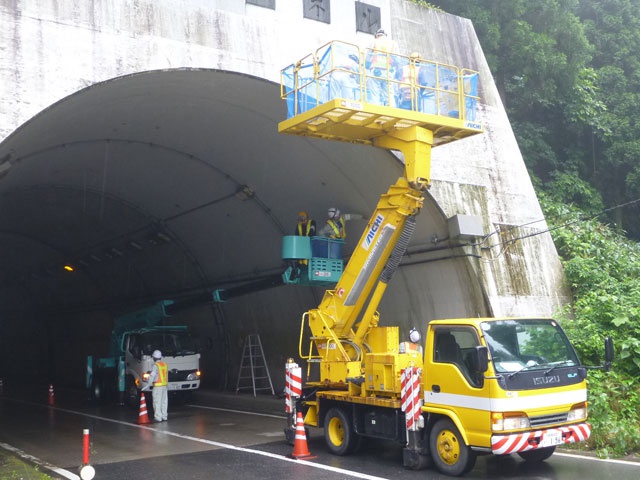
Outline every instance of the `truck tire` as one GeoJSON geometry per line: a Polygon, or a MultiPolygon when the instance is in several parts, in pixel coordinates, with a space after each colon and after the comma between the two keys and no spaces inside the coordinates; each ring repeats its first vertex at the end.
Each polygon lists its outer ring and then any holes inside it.
{"type": "Polygon", "coordinates": [[[433,426],[430,433],[430,449],[433,461],[436,467],[441,473],[452,476],[459,476],[464,474],[471,470],[475,464],[476,459],[476,455],[465,443],[458,429],[452,421],[446,417],[437,421],[433,426]]]}
{"type": "Polygon", "coordinates": [[[350,415],[344,409],[337,407],[333,407],[327,412],[324,422],[324,434],[326,443],[331,453],[342,456],[353,452],[359,445],[361,440],[354,430],[350,415]]]}
{"type": "Polygon", "coordinates": [[[125,396],[124,400],[126,405],[130,407],[135,409],[139,408],[139,391],[135,383],[133,375],[127,375],[125,379],[125,396]]]}
{"type": "Polygon", "coordinates": [[[91,396],[92,400],[99,404],[105,402],[106,398],[107,388],[103,374],[95,374],[92,380],[91,389],[91,396]]]}
{"type": "Polygon", "coordinates": [[[527,462],[534,463],[539,463],[549,458],[555,452],[556,446],[541,448],[520,452],[518,452],[518,455],[527,462]]]}

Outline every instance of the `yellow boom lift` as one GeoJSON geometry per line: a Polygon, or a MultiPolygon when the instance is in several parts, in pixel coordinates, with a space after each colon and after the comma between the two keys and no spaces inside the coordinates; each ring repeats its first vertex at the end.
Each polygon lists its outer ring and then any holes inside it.
{"type": "MultiPolygon", "coordinates": [[[[373,51],[335,40],[281,71],[281,96],[287,102],[288,118],[280,123],[278,132],[368,145],[402,152],[405,173],[383,194],[335,287],[326,291],[319,306],[303,314],[298,355],[307,362],[306,380],[300,389],[293,387],[288,376],[301,377],[300,368],[291,358],[287,365],[287,440],[293,444],[297,412],[303,412],[306,426],[323,427],[329,451],[342,456],[356,450],[364,436],[395,440],[404,445],[403,460],[405,467],[415,469],[432,465],[448,475],[460,475],[472,469],[478,453],[518,453],[527,460],[539,461],[549,457],[557,445],[587,439],[585,371],[560,326],[552,319],[463,319],[431,321],[424,326],[425,345],[400,343],[398,326],[379,326],[378,305],[407,248],[430,181],[430,148],[484,132],[482,124],[476,119],[479,105],[477,72],[418,58],[373,51]],[[368,69],[372,55],[384,55],[387,71],[368,69]]],[[[612,346],[607,340],[607,365],[611,362],[612,346]]]]}

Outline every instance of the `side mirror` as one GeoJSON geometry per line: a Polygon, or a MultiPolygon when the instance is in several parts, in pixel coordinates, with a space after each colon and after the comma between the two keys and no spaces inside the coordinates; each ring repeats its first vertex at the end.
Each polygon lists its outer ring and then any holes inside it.
{"type": "Polygon", "coordinates": [[[611,369],[614,358],[614,349],[613,342],[611,337],[605,337],[605,352],[604,371],[608,371],[611,369]]]}
{"type": "Polygon", "coordinates": [[[485,346],[476,346],[474,350],[473,355],[470,356],[471,368],[474,372],[485,373],[488,369],[488,348],[485,346]]]}

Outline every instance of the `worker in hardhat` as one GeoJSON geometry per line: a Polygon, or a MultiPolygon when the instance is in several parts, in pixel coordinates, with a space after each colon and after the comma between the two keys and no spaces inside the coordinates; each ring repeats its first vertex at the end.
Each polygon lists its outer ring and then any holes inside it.
{"type": "Polygon", "coordinates": [[[421,344],[421,335],[416,328],[411,328],[409,335],[409,342],[403,342],[400,344],[399,351],[401,353],[418,353],[422,354],[423,350],[421,344]]]}
{"type": "MultiPolygon", "coordinates": [[[[316,224],[315,220],[311,219],[306,211],[300,211],[298,214],[298,218],[294,233],[295,236],[304,236],[311,237],[316,235],[316,224]]],[[[291,267],[290,280],[295,280],[308,272],[308,259],[299,259],[299,260],[291,262],[291,267]]]]}
{"type": "Polygon", "coordinates": [[[299,211],[298,214],[298,219],[294,234],[298,236],[316,236],[316,221],[311,219],[306,211],[299,211]]]}
{"type": "Polygon", "coordinates": [[[168,394],[167,390],[168,380],[168,367],[166,363],[162,361],[162,354],[160,350],[154,350],[152,357],[154,361],[154,364],[150,373],[148,382],[153,385],[153,392],[152,390],[153,402],[154,418],[156,422],[166,421],[168,418],[168,394]]]}
{"type": "Polygon", "coordinates": [[[419,62],[420,54],[416,52],[410,54],[409,62],[397,70],[398,90],[398,107],[410,110],[417,110],[419,97],[418,82],[421,67],[419,62]]]}
{"type": "Polygon", "coordinates": [[[358,101],[360,100],[360,62],[357,50],[343,51],[337,48],[334,54],[335,60],[330,76],[330,99],[339,98],[358,101]]]}
{"type": "Polygon", "coordinates": [[[367,51],[365,62],[367,73],[367,101],[374,104],[386,106],[395,106],[394,92],[395,86],[395,82],[389,81],[395,78],[395,72],[397,60],[395,53],[396,49],[394,41],[389,37],[384,29],[381,28],[376,31],[373,43],[367,51]]]}
{"type": "Polygon", "coordinates": [[[337,240],[343,240],[340,242],[328,242],[327,258],[337,259],[341,258],[341,254],[343,241],[346,237],[346,232],[345,219],[340,215],[340,210],[334,207],[328,208],[328,210],[326,223],[320,231],[318,235],[337,240]]]}
{"type": "Polygon", "coordinates": [[[341,217],[340,210],[334,207],[328,208],[328,210],[326,223],[320,231],[318,235],[336,239],[344,239],[346,236],[345,220],[341,217]]]}

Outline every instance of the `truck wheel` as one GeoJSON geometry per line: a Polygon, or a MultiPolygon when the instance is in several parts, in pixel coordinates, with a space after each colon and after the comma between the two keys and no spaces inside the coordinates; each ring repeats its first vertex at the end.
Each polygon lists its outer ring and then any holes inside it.
{"type": "Polygon", "coordinates": [[[341,408],[333,407],[326,413],[324,424],[324,433],[326,443],[331,453],[342,456],[352,452],[358,445],[360,440],[358,436],[354,431],[352,425],[350,415],[341,408]]]}
{"type": "Polygon", "coordinates": [[[127,374],[125,381],[125,398],[124,400],[126,405],[133,408],[139,408],[139,392],[135,384],[133,376],[127,374]]]}
{"type": "Polygon", "coordinates": [[[532,463],[539,463],[549,458],[555,452],[556,446],[540,448],[537,449],[519,452],[518,453],[519,456],[526,461],[532,463]]]}
{"type": "Polygon", "coordinates": [[[434,464],[441,473],[452,476],[459,476],[464,474],[471,470],[475,464],[476,459],[476,455],[465,443],[459,431],[452,421],[446,417],[436,422],[430,432],[430,449],[434,464]]]}
{"type": "Polygon", "coordinates": [[[91,391],[91,397],[95,402],[100,403],[105,400],[105,386],[103,376],[99,374],[95,374],[92,380],[91,391]]]}

